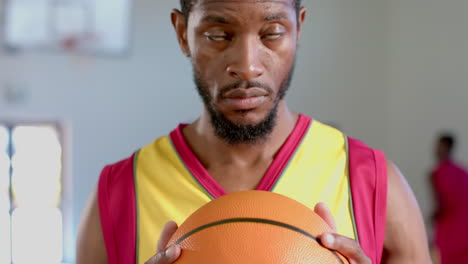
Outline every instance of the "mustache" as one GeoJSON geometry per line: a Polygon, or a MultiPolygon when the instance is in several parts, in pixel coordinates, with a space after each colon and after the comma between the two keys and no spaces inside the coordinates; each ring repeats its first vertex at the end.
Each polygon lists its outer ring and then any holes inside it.
{"type": "Polygon", "coordinates": [[[222,95],[232,90],[242,88],[247,89],[252,87],[256,87],[261,88],[265,90],[270,94],[274,93],[273,92],[273,89],[268,85],[260,82],[254,81],[239,81],[222,87],[219,94],[222,95]]]}

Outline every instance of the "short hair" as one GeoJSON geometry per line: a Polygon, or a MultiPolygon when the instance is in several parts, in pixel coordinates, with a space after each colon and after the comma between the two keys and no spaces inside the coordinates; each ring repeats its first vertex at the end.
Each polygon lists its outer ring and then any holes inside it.
{"type": "Polygon", "coordinates": [[[439,141],[447,146],[449,153],[450,151],[451,153],[455,146],[456,140],[454,135],[450,133],[442,133],[439,137],[439,141]]]}
{"type": "MultiPolygon", "coordinates": [[[[188,21],[188,18],[193,6],[195,5],[197,0],[180,0],[181,10],[184,16],[185,16],[185,20],[188,21]]],[[[299,11],[301,7],[301,0],[293,0],[295,7],[297,16],[299,15],[299,11]]]]}

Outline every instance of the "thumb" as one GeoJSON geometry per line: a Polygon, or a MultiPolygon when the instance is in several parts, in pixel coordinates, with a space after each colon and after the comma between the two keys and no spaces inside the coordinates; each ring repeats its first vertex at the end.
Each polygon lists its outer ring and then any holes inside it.
{"type": "Polygon", "coordinates": [[[144,264],[170,264],[174,262],[180,255],[181,254],[181,250],[180,246],[176,245],[173,245],[164,250],[159,252],[149,260],[144,264]]]}

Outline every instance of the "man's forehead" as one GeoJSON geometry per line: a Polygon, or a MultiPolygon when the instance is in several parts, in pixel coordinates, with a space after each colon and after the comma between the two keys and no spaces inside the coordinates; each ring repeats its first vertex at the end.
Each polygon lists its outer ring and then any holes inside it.
{"type": "Polygon", "coordinates": [[[264,13],[261,15],[265,17],[265,13],[274,13],[274,15],[266,15],[265,19],[269,21],[269,17],[273,16],[279,18],[285,18],[289,17],[291,12],[295,10],[292,3],[296,0],[197,0],[197,1],[193,8],[193,11],[201,11],[201,13],[196,12],[192,12],[192,16],[196,14],[201,18],[213,12],[218,15],[227,15],[229,12],[232,16],[241,10],[249,10],[250,15],[256,16],[260,13],[264,13]],[[259,5],[261,6],[254,6],[259,5]]]}
{"type": "Polygon", "coordinates": [[[243,3],[258,4],[277,4],[290,5],[292,6],[295,1],[293,0],[197,0],[195,6],[203,7],[215,5],[230,4],[239,4],[243,3]]]}
{"type": "Polygon", "coordinates": [[[262,21],[262,23],[266,21],[281,20],[287,20],[291,21],[295,19],[296,8],[294,4],[297,0],[195,0],[194,5],[190,13],[191,21],[195,21],[193,25],[204,24],[210,24],[214,23],[221,24],[235,24],[247,22],[247,24],[262,21]]]}

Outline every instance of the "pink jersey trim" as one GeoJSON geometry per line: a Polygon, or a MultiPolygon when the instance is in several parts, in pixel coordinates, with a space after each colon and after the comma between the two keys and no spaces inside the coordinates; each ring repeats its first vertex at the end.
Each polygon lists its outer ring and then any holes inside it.
{"type": "Polygon", "coordinates": [[[108,264],[132,263],[136,263],[136,205],[133,164],[135,153],[131,157],[112,165],[107,166],[102,170],[98,185],[98,201],[100,217],[103,235],[106,247],[108,260],[108,264]]]}
{"type": "Polygon", "coordinates": [[[266,172],[256,189],[264,191],[271,191],[283,173],[286,167],[292,158],[306,134],[310,126],[312,119],[304,115],[300,115],[296,125],[293,131],[288,138],[281,148],[274,160],[266,172]]]}
{"type": "MultiPolygon", "coordinates": [[[[300,144],[308,129],[312,120],[310,117],[300,114],[298,120],[292,132],[281,148],[257,187],[256,190],[270,191],[274,186],[300,144]]],[[[203,166],[191,149],[184,137],[182,130],[187,125],[180,125],[178,128],[170,133],[170,137],[176,151],[183,162],[194,177],[200,184],[214,199],[227,194],[227,193],[214,179],[203,166]]]]}
{"type": "Polygon", "coordinates": [[[381,151],[371,149],[361,142],[352,138],[348,138],[349,150],[349,162],[350,180],[354,211],[359,241],[361,247],[374,264],[380,263],[382,257],[384,238],[385,238],[386,216],[387,192],[387,174],[386,159],[384,155],[381,151]]]}

